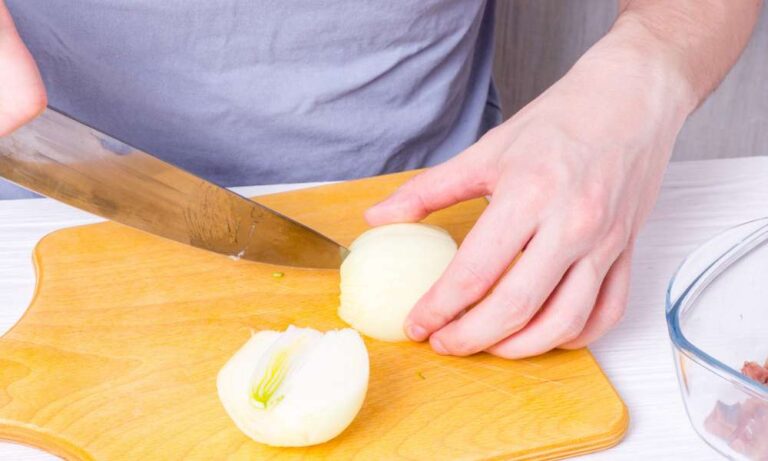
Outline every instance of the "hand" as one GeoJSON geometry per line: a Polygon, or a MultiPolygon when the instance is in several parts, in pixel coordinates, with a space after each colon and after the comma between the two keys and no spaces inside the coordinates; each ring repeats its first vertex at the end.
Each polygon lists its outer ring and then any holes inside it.
{"type": "Polygon", "coordinates": [[[34,118],[45,109],[47,103],[45,88],[34,60],[16,32],[12,19],[4,5],[2,0],[0,0],[0,137],[7,134],[34,118]]]}
{"type": "Polygon", "coordinates": [[[386,200],[365,213],[370,225],[421,220],[432,212],[467,199],[490,195],[490,202],[443,275],[413,309],[405,325],[408,335],[417,342],[429,338],[433,348],[440,354],[469,355],[483,350],[509,359],[537,355],[556,348],[579,348],[597,339],[621,319],[627,301],[632,250],[638,230],[652,208],[679,128],[695,103],[666,65],[647,64],[631,52],[606,47],[584,57],[568,75],[505,123],[491,131],[460,155],[413,178],[386,200]],[[522,251],[519,260],[509,269],[511,262],[522,251]]]}

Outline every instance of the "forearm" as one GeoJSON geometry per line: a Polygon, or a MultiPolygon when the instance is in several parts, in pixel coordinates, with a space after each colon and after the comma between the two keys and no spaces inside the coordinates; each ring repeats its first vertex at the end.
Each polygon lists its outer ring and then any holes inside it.
{"type": "Polygon", "coordinates": [[[619,0],[619,16],[611,33],[623,33],[634,40],[634,45],[652,54],[663,55],[669,65],[674,66],[679,76],[688,87],[694,108],[702,102],[719,84],[737,60],[749,40],[759,15],[763,0],[619,0]]]}
{"type": "MultiPolygon", "coordinates": [[[[657,139],[661,145],[671,145],[687,117],[719,83],[736,60],[746,44],[759,12],[761,0],[631,0],[622,2],[619,16],[608,34],[587,51],[564,77],[547,92],[558,93],[561,109],[566,108],[584,120],[574,138],[604,139],[605,143],[643,142],[649,137],[657,139]]],[[[516,117],[525,117],[525,109],[516,117]]]]}

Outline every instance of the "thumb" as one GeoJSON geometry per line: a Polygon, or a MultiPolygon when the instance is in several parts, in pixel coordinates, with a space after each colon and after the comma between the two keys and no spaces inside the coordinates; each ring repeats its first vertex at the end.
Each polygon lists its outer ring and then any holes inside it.
{"type": "Polygon", "coordinates": [[[371,226],[400,222],[417,222],[433,212],[462,201],[488,194],[492,172],[479,157],[484,157],[478,152],[472,152],[472,148],[440,165],[433,167],[416,176],[404,184],[388,198],[368,209],[365,214],[365,218],[371,226]]]}

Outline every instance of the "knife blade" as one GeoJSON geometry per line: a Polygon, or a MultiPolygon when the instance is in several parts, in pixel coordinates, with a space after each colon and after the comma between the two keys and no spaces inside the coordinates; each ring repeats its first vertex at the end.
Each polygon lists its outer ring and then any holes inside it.
{"type": "Polygon", "coordinates": [[[165,162],[81,123],[49,107],[42,115],[9,135],[0,138],[0,175],[20,186],[102,217],[169,239],[232,257],[280,265],[317,268],[338,268],[348,252],[344,247],[315,231],[277,212],[165,162]]]}

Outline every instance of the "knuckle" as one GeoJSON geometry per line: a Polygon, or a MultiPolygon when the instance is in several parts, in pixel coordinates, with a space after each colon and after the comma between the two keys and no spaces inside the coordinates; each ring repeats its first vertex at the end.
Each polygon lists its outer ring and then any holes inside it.
{"type": "Polygon", "coordinates": [[[580,270],[579,276],[582,278],[584,284],[588,284],[596,286],[600,286],[602,284],[605,274],[605,270],[601,269],[602,265],[595,257],[585,257],[579,262],[580,270]]]}
{"type": "Polygon", "coordinates": [[[426,177],[422,177],[427,173],[425,172],[411,179],[400,187],[390,196],[399,200],[416,202],[417,205],[425,205],[422,201],[421,194],[428,180],[426,177]]]}
{"type": "Polygon", "coordinates": [[[621,239],[624,243],[628,244],[631,238],[631,226],[627,221],[623,220],[618,220],[613,227],[613,233],[616,237],[621,239]]]}
{"type": "Polygon", "coordinates": [[[561,343],[566,343],[577,339],[582,333],[585,323],[584,317],[580,315],[561,315],[557,317],[557,325],[555,330],[561,343]]]}
{"type": "Polygon", "coordinates": [[[390,205],[395,203],[397,211],[395,220],[399,222],[409,222],[421,219],[432,211],[429,204],[420,190],[413,188],[400,188],[389,200],[390,205]]]}
{"type": "Polygon", "coordinates": [[[496,168],[491,167],[487,160],[479,159],[477,163],[467,168],[465,178],[465,187],[477,194],[488,195],[493,189],[492,184],[497,184],[499,173],[496,168]]]}
{"type": "Polygon", "coordinates": [[[451,355],[458,356],[466,356],[477,352],[475,344],[468,338],[463,335],[453,335],[449,337],[440,339],[441,342],[446,351],[451,355]]]}
{"type": "Polygon", "coordinates": [[[399,193],[408,193],[413,191],[418,190],[431,180],[430,179],[433,173],[433,170],[427,170],[419,173],[411,178],[399,187],[398,190],[399,193]]]}
{"type": "Polygon", "coordinates": [[[516,295],[506,300],[503,305],[501,319],[503,331],[508,334],[517,331],[521,328],[526,325],[539,306],[535,304],[529,296],[525,295],[516,295]]]}
{"type": "Polygon", "coordinates": [[[523,213],[529,216],[537,216],[547,205],[551,199],[551,190],[544,187],[534,187],[526,191],[522,201],[521,201],[523,213]]]}
{"type": "Polygon", "coordinates": [[[456,273],[454,274],[455,284],[462,294],[468,297],[470,301],[474,301],[482,297],[494,283],[488,275],[482,270],[475,267],[472,263],[464,261],[458,261],[456,265],[456,273]]]}
{"type": "Polygon", "coordinates": [[[612,217],[609,211],[609,194],[603,185],[595,185],[589,187],[573,198],[571,204],[571,209],[575,211],[570,216],[568,228],[570,236],[575,240],[594,239],[605,233],[612,222],[612,217]]]}
{"type": "Polygon", "coordinates": [[[623,220],[618,220],[611,228],[607,236],[607,240],[616,248],[614,249],[622,250],[630,245],[632,236],[631,235],[631,226],[623,220]]]}
{"type": "Polygon", "coordinates": [[[593,239],[599,235],[606,225],[607,219],[607,214],[603,205],[597,206],[584,206],[575,208],[580,212],[571,218],[569,228],[569,233],[574,240],[581,241],[589,239],[593,239]]]}
{"type": "Polygon", "coordinates": [[[421,309],[415,309],[412,317],[418,322],[432,329],[436,329],[441,327],[453,320],[454,315],[439,304],[435,303],[429,303],[421,309]]]}
{"type": "Polygon", "coordinates": [[[595,181],[586,186],[582,194],[582,199],[586,206],[598,207],[602,207],[610,201],[610,190],[603,181],[595,181]]]}
{"type": "Polygon", "coordinates": [[[603,317],[606,327],[610,328],[618,324],[623,320],[625,313],[625,309],[623,304],[616,303],[616,304],[607,305],[603,307],[602,317],[603,317]]]}

